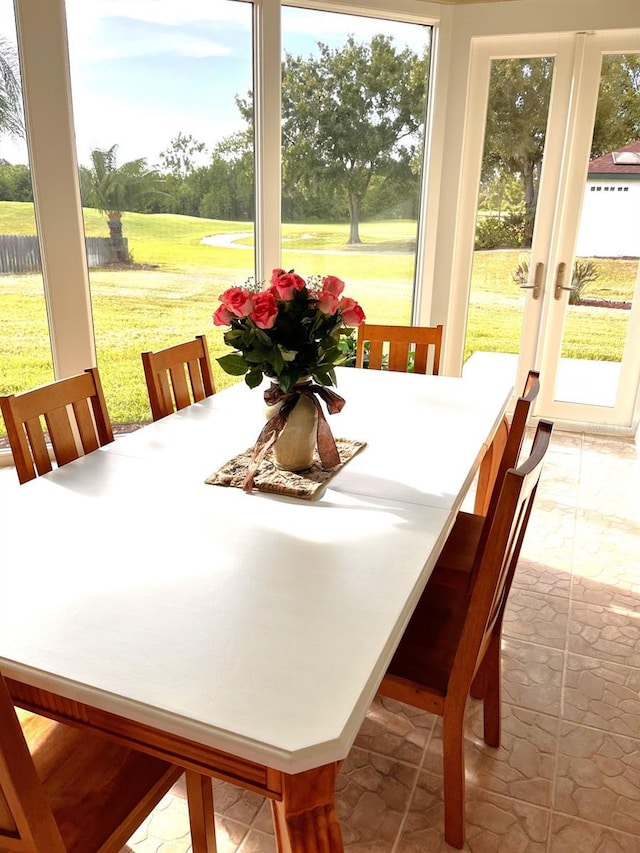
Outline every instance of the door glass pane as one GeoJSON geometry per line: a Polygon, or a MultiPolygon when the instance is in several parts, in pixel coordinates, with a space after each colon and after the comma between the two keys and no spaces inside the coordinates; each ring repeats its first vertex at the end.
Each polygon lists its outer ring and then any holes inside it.
{"type": "Polygon", "coordinates": [[[370,322],[405,324],[411,323],[416,263],[416,250],[431,36],[431,27],[289,7],[282,7],[283,70],[282,265],[304,276],[314,274],[333,274],[346,281],[348,295],[360,301],[370,322]]]}
{"type": "Polygon", "coordinates": [[[533,273],[529,266],[545,140],[554,60],[548,57],[497,59],[492,61],[476,225],[475,245],[464,355],[465,362],[476,351],[499,353],[515,377],[524,315],[526,291],[520,288],[532,286],[533,273]]]}
{"type": "Polygon", "coordinates": [[[621,366],[634,296],[639,287],[640,227],[640,54],[604,55],[589,167],[584,191],[574,266],[566,284],[570,286],[555,399],[563,401],[609,407],[615,406],[621,366]]]}
{"type": "MultiPolygon", "coordinates": [[[[52,381],[54,376],[32,190],[29,161],[23,122],[22,100],[13,4],[3,4],[0,10],[0,394],[19,392],[52,381]]],[[[0,451],[7,447],[5,428],[0,415],[0,451]]]]}
{"type": "Polygon", "coordinates": [[[88,257],[98,363],[112,420],[123,425],[151,419],[140,353],[176,344],[203,333],[207,335],[217,387],[222,388],[236,380],[220,369],[215,359],[227,350],[222,341],[222,330],[211,322],[221,291],[254,273],[253,225],[254,208],[253,141],[234,99],[252,85],[252,4],[223,0],[139,4],[118,0],[105,4],[66,0],[73,102],[88,257]]]}

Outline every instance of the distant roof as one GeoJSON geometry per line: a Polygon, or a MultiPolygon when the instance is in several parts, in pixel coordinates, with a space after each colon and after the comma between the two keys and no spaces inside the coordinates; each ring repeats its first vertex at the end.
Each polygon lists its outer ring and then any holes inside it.
{"type": "Polygon", "coordinates": [[[588,172],[589,176],[602,175],[640,175],[640,139],[620,147],[613,151],[596,158],[590,161],[588,172]]]}

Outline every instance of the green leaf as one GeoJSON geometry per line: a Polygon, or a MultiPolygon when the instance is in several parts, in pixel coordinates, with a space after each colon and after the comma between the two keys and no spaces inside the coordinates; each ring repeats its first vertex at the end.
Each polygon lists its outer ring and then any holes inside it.
{"type": "Polygon", "coordinates": [[[332,370],[328,369],[323,369],[319,367],[313,372],[313,377],[319,384],[327,386],[335,384],[335,375],[332,370]]]}
{"type": "Polygon", "coordinates": [[[263,374],[262,370],[257,369],[253,369],[248,372],[245,378],[246,384],[252,389],[258,387],[261,383],[263,378],[263,374]]]}
{"type": "Polygon", "coordinates": [[[263,330],[255,326],[254,334],[257,341],[262,344],[269,347],[272,345],[272,341],[269,335],[263,330]]]}
{"type": "Polygon", "coordinates": [[[249,367],[245,359],[242,355],[236,353],[232,353],[216,359],[224,371],[230,375],[239,376],[247,373],[249,367]]]}
{"type": "Polygon", "coordinates": [[[268,354],[261,350],[255,349],[257,350],[250,350],[244,353],[244,357],[246,361],[250,364],[259,364],[266,361],[269,361],[268,354]]]}
{"type": "Polygon", "coordinates": [[[244,338],[245,332],[241,330],[230,330],[225,333],[223,337],[224,341],[227,345],[234,346],[239,342],[241,342],[244,338]]]}
{"type": "Polygon", "coordinates": [[[298,353],[297,351],[287,349],[279,345],[279,350],[281,354],[282,358],[284,362],[290,362],[294,361],[298,353]]]}
{"type": "Polygon", "coordinates": [[[285,393],[295,384],[295,380],[291,377],[290,377],[285,373],[278,376],[278,384],[285,393]]]}
{"type": "Polygon", "coordinates": [[[274,348],[270,353],[268,358],[269,362],[273,367],[276,374],[280,373],[284,367],[284,361],[281,352],[279,348],[274,348]]]}

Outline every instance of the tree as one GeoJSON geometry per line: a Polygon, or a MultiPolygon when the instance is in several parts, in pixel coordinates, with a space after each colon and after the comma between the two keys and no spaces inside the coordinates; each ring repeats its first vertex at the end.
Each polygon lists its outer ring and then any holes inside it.
{"type": "MultiPolygon", "coordinates": [[[[525,203],[525,220],[532,224],[537,202],[540,173],[544,149],[553,67],[553,59],[543,58],[502,60],[494,64],[490,84],[482,178],[484,186],[517,174],[522,183],[525,203]]],[[[594,128],[591,156],[596,157],[640,138],[640,58],[635,54],[610,54],[603,57],[600,90],[594,128]]]]}
{"type": "Polygon", "coordinates": [[[0,160],[0,201],[10,201],[33,202],[33,196],[30,172],[28,166],[21,164],[12,165],[3,160],[0,160]]]}
{"type": "Polygon", "coordinates": [[[592,158],[597,157],[623,146],[640,138],[640,56],[636,54],[606,54],[603,59],[600,88],[594,130],[591,153],[592,158]]]}
{"type": "Polygon", "coordinates": [[[17,55],[14,47],[9,41],[0,35],[0,135],[5,134],[15,138],[24,138],[24,131],[21,91],[19,79],[17,55]]]}
{"type": "Polygon", "coordinates": [[[283,66],[283,183],[304,183],[311,175],[320,176],[328,185],[338,189],[346,199],[350,225],[349,244],[360,244],[359,225],[362,202],[374,175],[385,176],[398,164],[410,161],[421,141],[419,131],[424,120],[428,65],[425,57],[421,59],[410,49],[396,50],[390,37],[375,35],[369,44],[357,43],[351,35],[342,49],[332,49],[318,42],[319,54],[305,59],[287,54],[283,66]]]}
{"type": "Polygon", "coordinates": [[[81,167],[80,175],[83,204],[95,208],[107,216],[107,222],[115,261],[131,264],[131,257],[123,237],[122,226],[122,212],[140,210],[149,196],[161,192],[160,188],[162,180],[156,171],[148,169],[145,158],[129,161],[118,167],[116,159],[118,146],[114,145],[107,149],[95,149],[91,151],[92,168],[81,167]]]}
{"type": "MultiPolygon", "coordinates": [[[[362,203],[374,175],[388,175],[398,164],[411,161],[421,144],[420,129],[424,120],[428,66],[427,58],[418,56],[408,48],[398,51],[388,36],[375,35],[369,44],[357,43],[351,35],[342,49],[332,49],[318,41],[318,54],[305,58],[287,53],[283,65],[282,88],[283,196],[294,187],[301,189],[322,186],[341,195],[350,219],[349,244],[360,243],[359,222],[362,203]]],[[[250,95],[246,100],[236,99],[244,118],[251,124],[252,108],[250,95]]]]}
{"type": "Polygon", "coordinates": [[[195,139],[191,134],[185,135],[180,132],[160,155],[160,169],[176,178],[185,178],[194,172],[197,167],[198,156],[206,153],[205,144],[195,139]]]}
{"type": "Polygon", "coordinates": [[[201,185],[206,188],[200,204],[200,215],[206,217],[239,221],[253,220],[255,213],[255,204],[253,137],[252,132],[247,130],[235,133],[219,142],[214,148],[210,163],[206,170],[197,176],[201,185]]]}
{"type": "Polygon", "coordinates": [[[519,174],[523,185],[525,206],[525,218],[533,220],[537,202],[540,172],[543,156],[553,65],[552,58],[542,57],[535,59],[522,59],[502,60],[494,64],[491,77],[485,136],[485,148],[483,162],[483,180],[488,180],[497,173],[519,174]]]}

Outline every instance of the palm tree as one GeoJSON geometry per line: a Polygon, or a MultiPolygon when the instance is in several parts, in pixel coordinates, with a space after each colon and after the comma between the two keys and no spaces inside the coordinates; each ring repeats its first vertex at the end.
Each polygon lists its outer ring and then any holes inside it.
{"type": "Polygon", "coordinates": [[[132,261],[122,229],[122,217],[124,211],[140,210],[149,195],[160,192],[159,186],[162,180],[158,173],[148,168],[145,157],[117,166],[116,158],[118,146],[114,145],[107,149],[95,149],[91,151],[92,168],[81,167],[81,184],[83,204],[96,209],[107,216],[107,221],[112,248],[113,261],[127,263],[132,261]]]}
{"type": "Polygon", "coordinates": [[[0,135],[7,134],[15,138],[24,138],[24,129],[21,92],[18,69],[17,55],[14,46],[4,37],[0,36],[0,135]]]}

